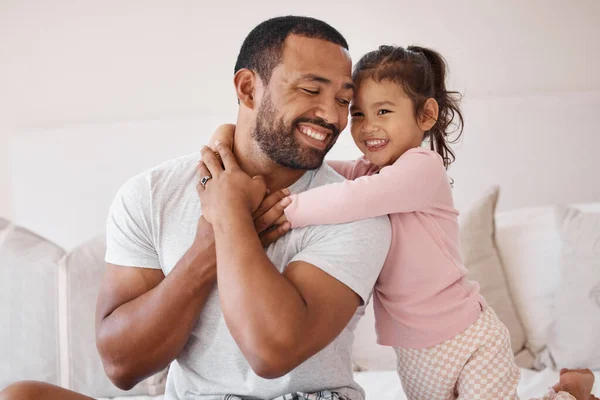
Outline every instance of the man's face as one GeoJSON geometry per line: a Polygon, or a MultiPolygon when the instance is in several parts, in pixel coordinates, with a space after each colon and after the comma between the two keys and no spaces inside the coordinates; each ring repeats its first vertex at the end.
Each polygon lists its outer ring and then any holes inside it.
{"type": "Polygon", "coordinates": [[[273,70],[269,84],[265,91],[258,109],[253,137],[259,145],[261,149],[273,162],[293,169],[315,169],[321,165],[326,154],[336,141],[341,131],[346,127],[348,119],[348,107],[353,94],[353,86],[351,76],[351,60],[347,51],[340,46],[324,40],[312,39],[290,34],[285,42],[281,63],[273,70]]]}

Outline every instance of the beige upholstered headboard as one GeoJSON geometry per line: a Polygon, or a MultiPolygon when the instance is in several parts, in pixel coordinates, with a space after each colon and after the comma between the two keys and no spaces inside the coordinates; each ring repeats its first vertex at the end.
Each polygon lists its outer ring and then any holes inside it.
{"type": "MultiPolygon", "coordinates": [[[[15,137],[10,144],[13,216],[15,222],[43,235],[68,249],[102,232],[110,201],[118,188],[126,179],[162,161],[196,151],[208,140],[213,129],[221,122],[232,122],[233,115],[177,120],[137,121],[75,126],[59,130],[36,132],[15,137]]],[[[458,209],[464,209],[488,187],[495,183],[501,187],[499,210],[550,204],[600,201],[600,183],[597,151],[600,147],[600,133],[596,116],[600,106],[600,91],[525,97],[464,99],[464,111],[466,123],[463,141],[456,147],[457,161],[450,169],[450,176],[455,180],[454,195],[458,209]]],[[[347,130],[342,135],[328,157],[332,159],[348,159],[360,156],[347,130]]]]}

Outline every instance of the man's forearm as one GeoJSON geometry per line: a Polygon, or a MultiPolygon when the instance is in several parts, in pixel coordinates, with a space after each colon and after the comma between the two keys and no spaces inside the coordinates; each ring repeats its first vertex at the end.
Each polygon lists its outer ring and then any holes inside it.
{"type": "Polygon", "coordinates": [[[234,211],[214,224],[214,228],[218,263],[217,273],[220,299],[224,316],[233,337],[252,366],[260,365],[265,361],[260,359],[265,353],[265,349],[270,349],[274,352],[285,351],[300,332],[307,310],[306,304],[295,286],[281,274],[268,258],[253,227],[252,215],[234,211]]]}
{"type": "Polygon", "coordinates": [[[129,389],[145,378],[165,368],[180,352],[187,341],[201,311],[216,282],[216,258],[214,242],[208,243],[194,243],[170,273],[154,288],[117,308],[99,323],[97,342],[110,378],[122,389],[129,389]]]}

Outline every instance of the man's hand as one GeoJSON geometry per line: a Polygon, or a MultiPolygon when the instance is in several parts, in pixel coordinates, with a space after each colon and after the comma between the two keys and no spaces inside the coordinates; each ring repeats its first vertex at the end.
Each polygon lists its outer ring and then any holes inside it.
{"type": "Polygon", "coordinates": [[[250,215],[257,210],[266,194],[266,185],[262,177],[251,178],[241,169],[231,150],[220,142],[215,146],[223,165],[211,149],[207,147],[202,148],[202,161],[198,164],[199,175],[201,180],[197,187],[200,198],[204,218],[211,224],[232,212],[246,212],[250,215]]]}
{"type": "MultiPolygon", "coordinates": [[[[266,195],[259,206],[253,213],[254,225],[264,249],[276,241],[290,230],[291,226],[285,217],[284,210],[288,204],[280,202],[287,200],[290,193],[288,189],[283,189],[271,194],[266,189],[266,195]]],[[[205,218],[201,218],[199,222],[196,236],[205,236],[213,234],[212,228],[205,218]]],[[[199,179],[211,173],[201,160],[197,166],[199,179]]],[[[197,189],[199,196],[204,193],[204,189],[199,182],[197,189]]],[[[218,132],[224,129],[231,129],[232,125],[223,125],[216,131],[218,132]]],[[[229,149],[229,144],[221,142],[224,145],[229,149]]],[[[220,155],[216,159],[220,161],[220,155]]]]}

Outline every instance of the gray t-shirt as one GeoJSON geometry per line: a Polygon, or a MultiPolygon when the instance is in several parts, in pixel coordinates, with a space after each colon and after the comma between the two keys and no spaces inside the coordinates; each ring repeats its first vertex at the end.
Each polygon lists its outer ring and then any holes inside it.
{"type": "MultiPolygon", "coordinates": [[[[180,355],[170,366],[165,400],[184,399],[217,400],[229,393],[245,397],[270,399],[291,392],[314,392],[326,389],[339,392],[352,400],[364,399],[364,392],[354,380],[351,365],[351,350],[354,337],[353,331],[359,318],[364,314],[364,307],[359,308],[349,324],[333,342],[289,373],[277,379],[263,379],[253,372],[226,326],[220,306],[218,290],[215,288],[208,298],[200,317],[180,355]]],[[[197,183],[196,164],[201,155],[197,153],[166,162],[130,179],[121,187],[112,204],[107,223],[107,243],[106,262],[118,265],[161,269],[167,275],[192,244],[201,210],[195,187],[197,183]]],[[[267,248],[267,254],[274,265],[282,272],[291,261],[304,261],[314,265],[345,284],[358,294],[366,305],[388,252],[391,239],[391,228],[387,216],[344,224],[316,226],[293,230],[267,248]]],[[[319,169],[308,171],[289,188],[293,194],[312,188],[344,179],[324,163],[319,169]]]]}

